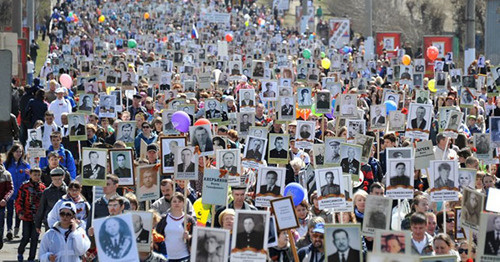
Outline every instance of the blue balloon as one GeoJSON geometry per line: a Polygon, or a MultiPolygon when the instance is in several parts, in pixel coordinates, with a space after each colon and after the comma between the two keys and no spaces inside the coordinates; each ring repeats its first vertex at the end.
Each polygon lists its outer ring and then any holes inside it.
{"type": "Polygon", "coordinates": [[[384,103],[386,107],[387,115],[389,115],[389,112],[397,110],[397,106],[395,102],[390,100],[385,101],[384,103]]]}
{"type": "Polygon", "coordinates": [[[71,22],[71,17],[67,16],[69,17],[66,17],[66,20],[67,22],[71,22]]]}
{"type": "Polygon", "coordinates": [[[292,199],[295,206],[298,206],[304,199],[305,195],[305,191],[303,187],[298,183],[294,182],[292,182],[285,187],[284,192],[284,196],[292,196],[292,199]]]}
{"type": "Polygon", "coordinates": [[[332,100],[331,104],[333,109],[335,106],[336,99],[335,98],[333,99],[332,100]]]}

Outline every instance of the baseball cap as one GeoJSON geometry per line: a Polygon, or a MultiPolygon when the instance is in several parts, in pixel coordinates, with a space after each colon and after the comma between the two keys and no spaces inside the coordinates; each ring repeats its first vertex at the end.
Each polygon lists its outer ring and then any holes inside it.
{"type": "Polygon", "coordinates": [[[138,93],[137,93],[132,96],[135,98],[142,99],[142,96],[138,93]]]}
{"type": "Polygon", "coordinates": [[[147,147],[147,151],[153,150],[157,152],[158,150],[158,146],[155,144],[149,144],[147,147]]]}
{"type": "Polygon", "coordinates": [[[297,126],[297,121],[295,120],[293,121],[288,125],[291,126],[297,126]]]}
{"type": "Polygon", "coordinates": [[[71,210],[75,215],[76,213],[76,207],[74,203],[67,201],[65,202],[63,202],[60,206],[58,211],[61,211],[63,209],[67,209],[71,210]]]}
{"type": "Polygon", "coordinates": [[[324,223],[319,223],[317,224],[316,224],[313,230],[313,233],[319,233],[324,234],[324,223]]]}
{"type": "Polygon", "coordinates": [[[63,169],[59,167],[56,168],[50,171],[50,175],[51,177],[54,176],[63,176],[65,173],[63,169]]]}
{"type": "Polygon", "coordinates": [[[55,93],[64,93],[64,88],[60,88],[62,87],[58,88],[55,90],[55,93]]]}

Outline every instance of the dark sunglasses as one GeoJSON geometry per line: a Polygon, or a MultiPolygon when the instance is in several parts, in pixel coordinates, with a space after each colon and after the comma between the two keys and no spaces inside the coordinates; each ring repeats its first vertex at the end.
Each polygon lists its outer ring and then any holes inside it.
{"type": "Polygon", "coordinates": [[[71,213],[65,212],[61,212],[58,214],[62,217],[71,217],[74,215],[71,213]]]}
{"type": "Polygon", "coordinates": [[[468,254],[468,250],[466,249],[459,248],[458,250],[459,254],[466,253],[464,254],[468,254]]]}
{"type": "Polygon", "coordinates": [[[448,223],[454,222],[456,220],[453,218],[447,218],[446,221],[448,223]]]}
{"type": "Polygon", "coordinates": [[[142,126],[143,129],[150,128],[150,126],[142,126]]]}

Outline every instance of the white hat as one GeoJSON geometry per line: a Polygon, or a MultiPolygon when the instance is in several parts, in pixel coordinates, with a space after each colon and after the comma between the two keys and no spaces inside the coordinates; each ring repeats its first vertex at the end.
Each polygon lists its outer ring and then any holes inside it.
{"type": "Polygon", "coordinates": [[[244,75],[242,75],[240,81],[247,82],[247,77],[244,75]]]}
{"type": "Polygon", "coordinates": [[[64,93],[65,92],[64,88],[60,88],[62,87],[58,88],[55,90],[55,93],[64,93]]]}
{"type": "Polygon", "coordinates": [[[69,201],[65,201],[67,202],[64,202],[60,205],[59,210],[60,212],[63,209],[67,209],[71,210],[75,215],[76,213],[76,208],[75,204],[69,201]]]}

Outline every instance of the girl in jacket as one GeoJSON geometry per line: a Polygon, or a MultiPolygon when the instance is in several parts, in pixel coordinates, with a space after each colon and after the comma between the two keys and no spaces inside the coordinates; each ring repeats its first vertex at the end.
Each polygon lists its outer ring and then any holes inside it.
{"type": "Polygon", "coordinates": [[[193,217],[188,215],[183,212],[185,199],[182,193],[176,192],[172,197],[170,210],[161,220],[157,225],[156,230],[159,234],[164,236],[167,253],[169,262],[188,262],[191,254],[189,253],[193,227],[196,222],[193,217]],[[184,223],[186,223],[186,227],[184,227],[184,223]]]}
{"type": "Polygon", "coordinates": [[[90,212],[90,204],[86,200],[81,193],[82,187],[79,181],[74,180],[69,183],[67,191],[68,193],[65,195],[57,202],[49,213],[47,219],[49,226],[52,227],[56,222],[60,221],[58,213],[59,207],[66,202],[71,202],[75,204],[77,212],[75,216],[80,227],[86,228],[87,223],[90,212]]]}
{"type": "Polygon", "coordinates": [[[41,262],[53,261],[62,262],[81,261],[80,257],[90,248],[90,241],[84,229],[78,225],[76,217],[76,207],[73,203],[68,201],[60,206],[58,212],[60,220],[56,225],[44,234],[40,244],[39,257],[41,262]]]}
{"type": "MultiPolygon", "coordinates": [[[[10,150],[8,151],[6,160],[4,163],[5,168],[10,172],[12,177],[14,190],[11,198],[7,203],[7,237],[10,241],[13,238],[12,229],[14,213],[14,201],[16,200],[19,189],[23,183],[29,180],[29,173],[30,165],[26,162],[25,158],[24,149],[22,145],[18,143],[14,143],[10,150]]],[[[18,214],[16,214],[15,219],[14,236],[17,237],[19,232],[20,220],[18,214]]]]}

